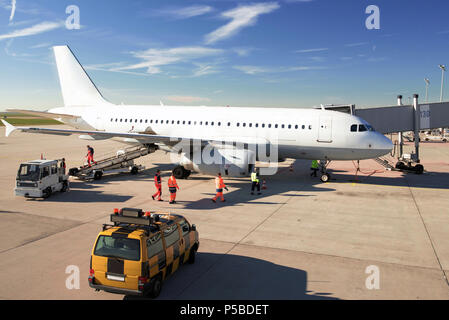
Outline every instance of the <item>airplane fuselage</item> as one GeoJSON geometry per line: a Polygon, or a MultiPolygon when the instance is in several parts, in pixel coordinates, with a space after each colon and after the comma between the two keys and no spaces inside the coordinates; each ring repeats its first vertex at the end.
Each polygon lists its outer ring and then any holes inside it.
{"type": "MultiPolygon", "coordinates": [[[[318,109],[265,108],[212,107],[172,106],[136,106],[114,105],[110,104],[105,106],[79,107],[68,107],[56,108],[48,111],[55,113],[75,115],[82,117],[66,123],[78,129],[93,130],[112,132],[123,132],[150,133],[164,136],[185,137],[207,141],[224,139],[237,141],[248,140],[266,141],[271,144],[278,146],[278,158],[337,160],[358,160],[379,157],[391,151],[392,147],[391,141],[381,134],[372,130],[370,126],[364,120],[354,116],[340,112],[318,109]]],[[[131,139],[118,138],[127,143],[140,143],[131,139]]]]}

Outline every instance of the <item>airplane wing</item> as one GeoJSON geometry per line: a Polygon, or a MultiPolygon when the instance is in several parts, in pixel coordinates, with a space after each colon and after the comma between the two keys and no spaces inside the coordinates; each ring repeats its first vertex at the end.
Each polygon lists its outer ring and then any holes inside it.
{"type": "Polygon", "coordinates": [[[200,137],[184,137],[164,136],[155,134],[132,132],[112,132],[106,131],[84,130],[63,129],[35,127],[16,127],[10,124],[6,121],[2,119],[2,123],[6,126],[6,137],[9,137],[14,131],[18,131],[32,133],[46,134],[68,136],[74,134],[89,135],[98,139],[120,138],[135,139],[143,144],[146,143],[163,143],[169,145],[175,145],[181,140],[202,140],[203,144],[208,143],[217,144],[221,142],[228,143],[257,144],[266,144],[269,142],[265,139],[260,139],[252,137],[211,137],[207,139],[203,139],[200,137]]]}

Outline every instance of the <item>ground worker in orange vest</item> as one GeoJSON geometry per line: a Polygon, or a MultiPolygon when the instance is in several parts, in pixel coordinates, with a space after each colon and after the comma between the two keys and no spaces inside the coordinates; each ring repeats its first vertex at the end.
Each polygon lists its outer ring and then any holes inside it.
{"type": "Polygon", "coordinates": [[[158,197],[158,201],[164,201],[161,199],[162,193],[162,182],[159,168],[156,172],[154,179],[155,184],[157,191],[153,196],[152,194],[152,199],[155,200],[155,197],[158,197]]]}
{"type": "Polygon", "coordinates": [[[172,173],[168,181],[168,184],[170,196],[170,202],[168,203],[172,204],[176,203],[176,194],[178,189],[179,191],[179,187],[177,184],[176,179],[172,173]]]}
{"type": "Polygon", "coordinates": [[[216,196],[211,200],[215,203],[219,196],[221,198],[221,202],[225,202],[225,200],[223,194],[223,189],[226,189],[228,192],[228,189],[224,183],[222,176],[221,178],[221,173],[218,173],[218,175],[215,179],[216,189],[216,196]]]}

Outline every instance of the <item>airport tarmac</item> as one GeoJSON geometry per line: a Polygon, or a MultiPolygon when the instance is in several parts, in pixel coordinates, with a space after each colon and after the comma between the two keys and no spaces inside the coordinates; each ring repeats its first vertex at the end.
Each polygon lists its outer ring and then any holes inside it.
{"type": "Polygon", "coordinates": [[[226,203],[211,203],[216,186],[210,177],[194,174],[187,180],[178,180],[180,188],[176,205],[151,200],[151,195],[155,192],[153,177],[156,167],[163,171],[164,201],[168,198],[167,179],[173,165],[169,163],[169,155],[161,151],[137,160],[148,169],[135,176],[124,174],[106,177],[99,181],[86,182],[71,178],[71,191],[45,200],[29,200],[12,195],[19,163],[40,158],[41,152],[48,160],[65,157],[69,168],[81,165],[86,153],[86,144],[92,144],[97,157],[125,146],[115,141],[85,142],[76,136],[66,137],[17,133],[6,139],[2,128],[0,134],[0,299],[124,299],[121,295],[96,292],[88,286],[89,263],[91,250],[98,233],[114,208],[133,207],[149,210],[163,210],[184,215],[197,226],[200,236],[200,247],[195,265],[185,265],[164,283],[160,299],[449,299],[449,287],[446,277],[449,273],[449,143],[421,143],[422,164],[428,172],[422,175],[386,171],[373,160],[360,161],[362,172],[355,177],[355,168],[352,162],[335,162],[330,164],[331,181],[325,184],[310,176],[310,161],[295,160],[292,173],[289,169],[291,161],[283,162],[276,176],[266,177],[268,189],[260,196],[251,196],[249,179],[224,179],[230,190],[225,193],[226,203]],[[67,289],[68,266],[80,267],[80,289],[67,289]],[[369,287],[371,273],[365,273],[373,267],[379,271],[379,289],[369,287]]]}

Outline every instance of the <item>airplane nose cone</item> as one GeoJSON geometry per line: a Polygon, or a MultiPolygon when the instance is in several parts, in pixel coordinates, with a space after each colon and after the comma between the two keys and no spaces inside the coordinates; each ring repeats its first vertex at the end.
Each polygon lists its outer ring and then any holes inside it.
{"type": "Polygon", "coordinates": [[[376,143],[377,147],[376,149],[378,149],[385,154],[391,152],[392,148],[393,150],[393,145],[392,141],[383,135],[381,134],[380,133],[376,143]]]}

